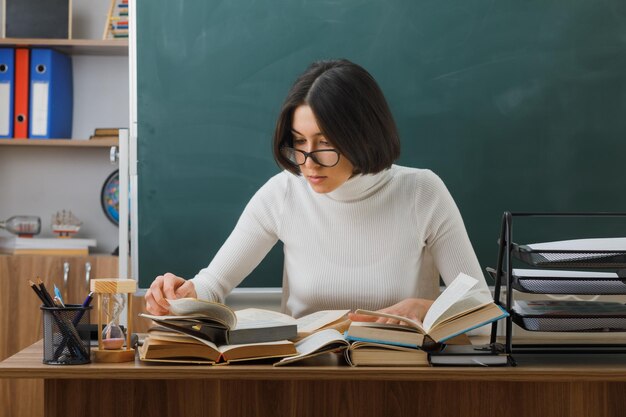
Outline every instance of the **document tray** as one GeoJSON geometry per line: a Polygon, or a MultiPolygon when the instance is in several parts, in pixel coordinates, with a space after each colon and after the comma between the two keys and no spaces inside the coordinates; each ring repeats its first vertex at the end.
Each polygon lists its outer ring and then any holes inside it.
{"type": "Polygon", "coordinates": [[[622,250],[598,251],[566,250],[534,250],[525,245],[518,245],[512,242],[512,249],[511,254],[516,258],[530,265],[546,268],[611,268],[615,269],[622,268],[626,268],[626,251],[622,250]]]}
{"type": "Polygon", "coordinates": [[[557,332],[626,332],[626,314],[611,316],[602,316],[560,315],[522,315],[513,310],[512,319],[519,326],[528,331],[557,332]]]}

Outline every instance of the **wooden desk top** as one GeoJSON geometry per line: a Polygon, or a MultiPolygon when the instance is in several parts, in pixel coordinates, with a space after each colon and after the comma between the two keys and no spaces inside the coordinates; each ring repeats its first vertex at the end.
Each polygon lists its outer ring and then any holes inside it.
{"type": "Polygon", "coordinates": [[[85,379],[186,379],[229,380],[342,380],[411,381],[593,381],[626,381],[626,355],[586,355],[583,360],[579,357],[553,355],[540,357],[516,356],[518,367],[354,367],[331,365],[323,365],[273,367],[269,365],[244,365],[240,364],[223,366],[168,365],[142,363],[138,359],[133,363],[112,364],[94,363],[86,365],[46,365],[42,363],[42,341],[40,341],[0,363],[0,378],[85,379]]]}

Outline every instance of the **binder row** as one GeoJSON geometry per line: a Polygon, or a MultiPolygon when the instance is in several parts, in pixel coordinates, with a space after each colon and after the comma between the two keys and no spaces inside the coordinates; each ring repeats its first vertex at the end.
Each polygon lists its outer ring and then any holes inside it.
{"type": "Polygon", "coordinates": [[[73,107],[73,89],[71,57],[49,48],[21,48],[0,48],[0,138],[31,139],[71,138],[73,107]]]}

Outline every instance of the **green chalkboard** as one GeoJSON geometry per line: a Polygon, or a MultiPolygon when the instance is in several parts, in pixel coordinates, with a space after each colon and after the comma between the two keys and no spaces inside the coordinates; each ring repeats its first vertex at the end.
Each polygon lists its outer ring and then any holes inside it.
{"type": "MultiPolygon", "coordinates": [[[[271,136],[280,105],[291,84],[312,60],[343,57],[365,66],[378,80],[390,104],[400,130],[403,149],[399,164],[432,169],[442,177],[458,204],[483,268],[495,263],[500,218],[503,211],[626,211],[626,190],[623,163],[626,148],[626,2],[622,0],[432,0],[309,1],[299,0],[149,0],[137,2],[139,272],[141,287],[146,287],[156,275],[168,271],[189,277],[208,264],[230,232],[249,198],[278,169],[271,156],[271,136]]],[[[625,234],[611,222],[597,231],[584,220],[575,226],[560,227],[544,222],[529,239],[551,240],[598,234],[625,234]]],[[[244,286],[281,286],[283,250],[278,246],[245,282],[244,286]]]]}

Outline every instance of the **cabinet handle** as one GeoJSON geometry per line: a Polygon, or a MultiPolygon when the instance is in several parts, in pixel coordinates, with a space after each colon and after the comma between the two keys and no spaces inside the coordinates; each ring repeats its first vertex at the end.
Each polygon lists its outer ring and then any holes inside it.
{"type": "Polygon", "coordinates": [[[67,298],[68,284],[69,277],[70,265],[67,261],[63,263],[63,289],[65,296],[66,300],[67,298]]]}
{"type": "Polygon", "coordinates": [[[87,291],[89,292],[90,288],[90,280],[91,264],[90,262],[86,262],[85,265],[85,282],[87,291]]]}
{"type": "Polygon", "coordinates": [[[109,159],[111,164],[115,164],[118,160],[119,156],[119,152],[117,146],[112,146],[110,149],[109,159]]]}

